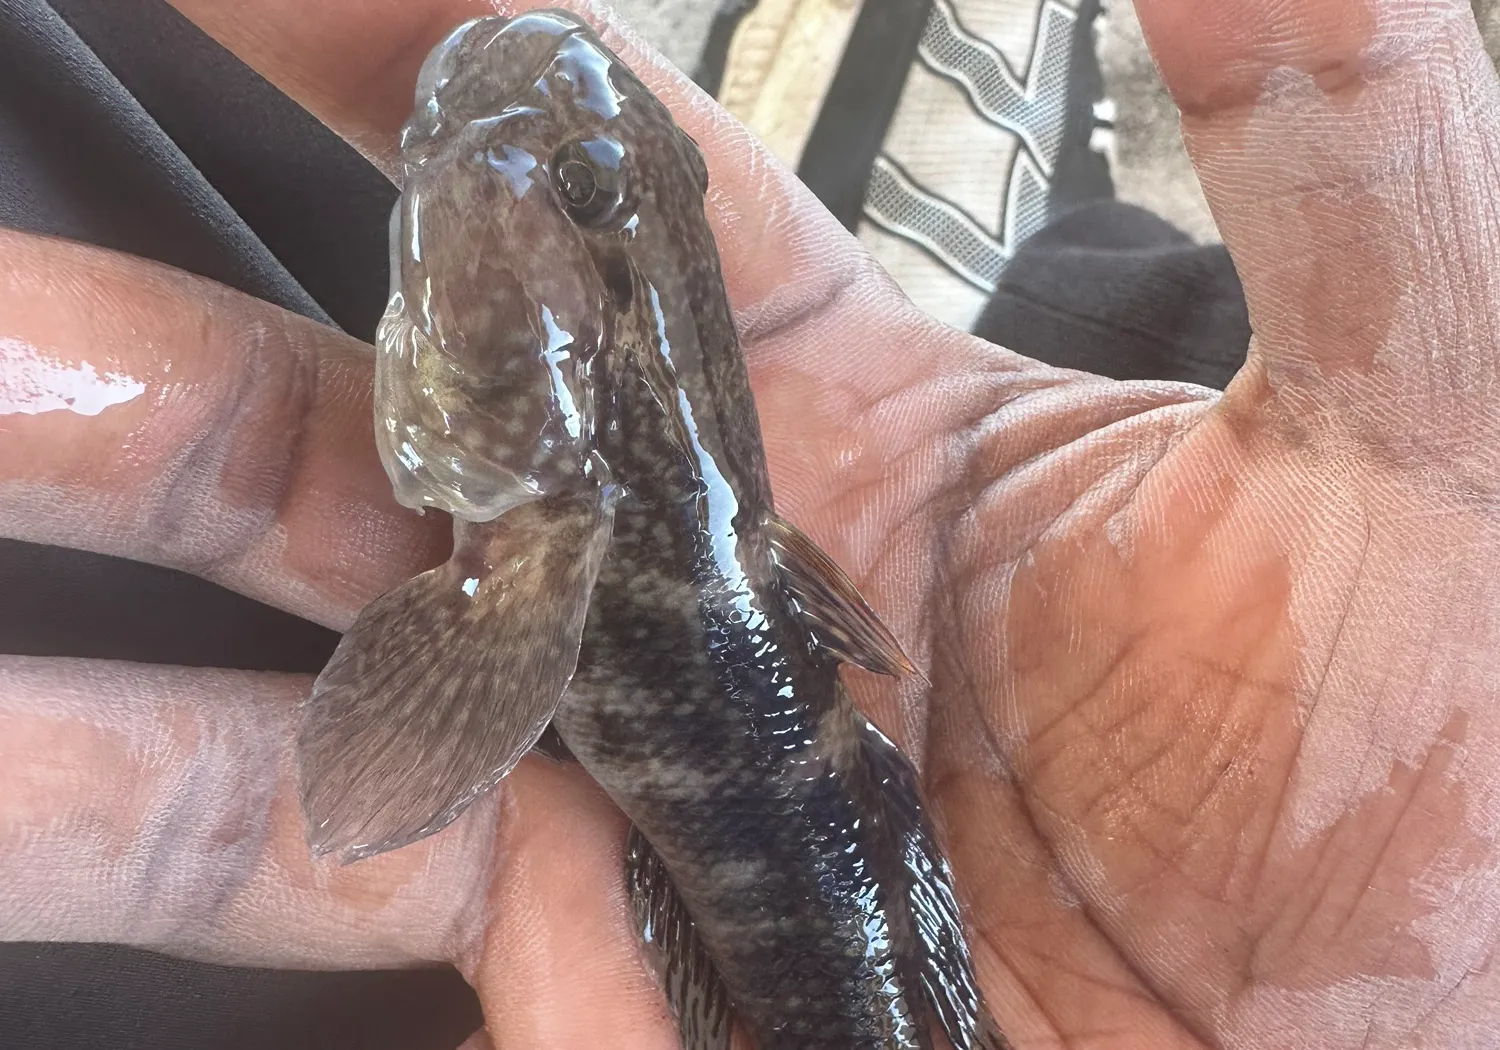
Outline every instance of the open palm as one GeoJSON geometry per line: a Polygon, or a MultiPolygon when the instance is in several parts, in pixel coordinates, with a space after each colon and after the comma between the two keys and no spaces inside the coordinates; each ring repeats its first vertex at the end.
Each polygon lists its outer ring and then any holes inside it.
{"type": "MultiPolygon", "coordinates": [[[[1119,383],[1050,369],[937,325],[911,308],[812,199],[731,120],[634,42],[611,37],[706,149],[713,179],[710,206],[750,360],[779,507],[841,560],[928,672],[900,687],[851,672],[856,697],[919,761],[974,927],[979,969],[997,1014],[1020,1048],[1480,1046],[1500,1022],[1492,954],[1500,939],[1500,616],[1496,372],[1500,93],[1466,4],[1455,0],[1141,1],[1139,5],[1215,212],[1246,286],[1257,336],[1249,364],[1222,398],[1192,387],[1119,383]]],[[[496,1047],[669,1049],[673,1029],[627,929],[620,868],[624,821],[579,771],[528,758],[495,796],[435,839],[343,870],[309,861],[289,763],[294,711],[305,677],[11,658],[0,664],[0,936],[117,941],[223,961],[350,968],[454,960],[479,990],[496,1047]]],[[[182,567],[338,629],[372,596],[444,557],[444,526],[398,509],[372,448],[369,351],[337,333],[180,273],[87,247],[5,233],[0,320],[5,369],[91,365],[144,391],[93,416],[59,411],[0,418],[0,532],[182,567]]],[[[185,13],[382,164],[389,164],[421,56],[450,25],[493,8],[479,0],[174,0],[185,13]]]]}

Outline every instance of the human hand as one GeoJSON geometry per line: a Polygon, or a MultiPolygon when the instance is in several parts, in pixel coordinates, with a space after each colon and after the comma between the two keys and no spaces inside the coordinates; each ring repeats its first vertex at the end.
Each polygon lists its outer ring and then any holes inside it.
{"type": "MultiPolygon", "coordinates": [[[[1225,0],[1209,10],[1182,0],[1138,4],[1250,303],[1257,337],[1248,366],[1226,393],[1062,374],[934,324],[913,310],[789,175],[716,108],[632,41],[610,37],[706,150],[712,179],[710,209],[744,335],[780,510],[813,534],[859,581],[931,678],[898,687],[850,672],[855,697],[918,758],[968,907],[981,980],[1017,1047],[1478,1045],[1500,1018],[1489,958],[1500,928],[1496,809],[1500,775],[1495,560],[1494,259],[1500,236],[1488,184],[1500,146],[1500,89],[1462,2],[1225,0]]],[[[672,1048],[672,1026],[629,934],[620,880],[623,820],[580,772],[528,758],[495,795],[438,837],[345,869],[310,861],[292,783],[291,718],[309,683],[299,677],[10,658],[0,668],[0,936],[125,942],[218,961],[345,968],[453,960],[478,989],[495,1046],[672,1048]]],[[[162,267],[58,242],[6,233],[0,316],[6,370],[24,377],[87,363],[142,390],[94,416],[58,411],[0,418],[0,533],[178,566],[339,629],[375,594],[444,557],[443,526],[396,507],[371,443],[369,352],[338,333],[162,267]]],[[[444,30],[492,7],[475,0],[175,0],[184,12],[389,169],[416,66],[444,30]]]]}

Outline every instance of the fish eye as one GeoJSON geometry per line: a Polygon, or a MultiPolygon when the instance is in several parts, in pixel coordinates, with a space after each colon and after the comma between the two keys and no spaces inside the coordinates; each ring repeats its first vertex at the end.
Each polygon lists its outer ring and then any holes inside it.
{"type": "Polygon", "coordinates": [[[624,150],[617,141],[607,135],[568,143],[554,154],[550,167],[553,184],[560,200],[571,219],[580,225],[598,227],[607,225],[618,216],[625,196],[621,166],[624,150]]]}
{"type": "Polygon", "coordinates": [[[591,168],[584,162],[574,159],[567,159],[559,165],[556,176],[559,190],[567,204],[572,208],[581,209],[587,208],[593,201],[598,191],[597,181],[591,168]]]}

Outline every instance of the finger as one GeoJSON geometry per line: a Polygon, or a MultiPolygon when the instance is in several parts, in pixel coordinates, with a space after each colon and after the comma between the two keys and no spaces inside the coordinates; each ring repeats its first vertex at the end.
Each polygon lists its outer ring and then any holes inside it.
{"type": "Polygon", "coordinates": [[[311,968],[355,968],[408,965],[457,958],[477,934],[493,862],[497,821],[493,803],[482,804],[444,833],[400,851],[347,867],[311,860],[296,796],[291,747],[295,706],[309,683],[301,676],[177,669],[92,661],[61,661],[0,657],[0,939],[114,942],[224,963],[311,968]]]}
{"type": "Polygon", "coordinates": [[[671,1050],[676,1032],[629,927],[624,891],[624,818],[580,769],[528,758],[508,777],[496,799],[484,801],[443,832],[402,849],[345,867],[312,860],[296,795],[292,748],[296,706],[309,684],[305,676],[163,668],[107,662],[0,658],[0,939],[123,943],[221,963],[302,968],[357,968],[453,961],[479,990],[494,1048],[546,1046],[566,1050],[612,1045],[627,1050],[671,1050]]]}
{"type": "Polygon", "coordinates": [[[479,950],[460,964],[480,994],[494,1050],[525,1050],[542,1046],[557,1050],[590,1050],[603,1045],[628,1050],[676,1050],[676,1029],[629,924],[624,879],[625,819],[602,791],[575,766],[560,767],[538,760],[532,776],[508,785],[508,811],[489,903],[494,920],[479,950]]]}
{"type": "Polygon", "coordinates": [[[1494,159],[1500,146],[1500,90],[1465,0],[1316,0],[1297,4],[1252,0],[1206,5],[1185,0],[1139,0],[1140,17],[1166,81],[1183,110],[1183,132],[1226,242],[1243,277],[1256,337],[1251,370],[1231,394],[1230,409],[1271,396],[1300,406],[1300,419],[1319,409],[1335,411],[1351,434],[1369,436],[1401,428],[1463,433],[1494,424],[1473,406],[1472,392],[1492,386],[1495,354],[1473,350],[1492,343],[1497,319],[1494,253],[1500,246],[1492,205],[1494,159]]]}
{"type": "Polygon", "coordinates": [[[0,273],[0,535],[87,549],[190,570],[299,614],[342,628],[371,596],[441,559],[447,542],[443,522],[398,508],[374,450],[370,349],[340,333],[206,281],[133,258],[54,240],[0,231],[6,266],[0,273]]]}

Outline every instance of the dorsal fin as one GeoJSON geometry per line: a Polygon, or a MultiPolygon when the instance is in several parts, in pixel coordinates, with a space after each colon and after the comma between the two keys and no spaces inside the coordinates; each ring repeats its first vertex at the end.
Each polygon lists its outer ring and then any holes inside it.
{"type": "Polygon", "coordinates": [[[803,532],[783,519],[772,517],[768,524],[770,541],[784,581],[818,644],[840,659],[879,674],[899,676],[916,672],[916,667],[902,649],[900,643],[863,598],[854,584],[829,556],[803,532]]]}

